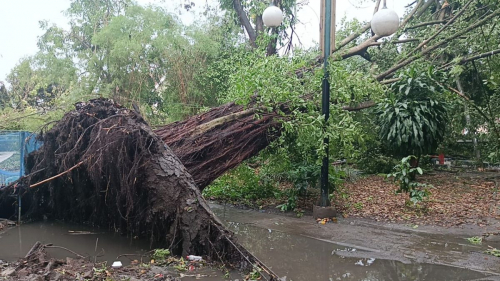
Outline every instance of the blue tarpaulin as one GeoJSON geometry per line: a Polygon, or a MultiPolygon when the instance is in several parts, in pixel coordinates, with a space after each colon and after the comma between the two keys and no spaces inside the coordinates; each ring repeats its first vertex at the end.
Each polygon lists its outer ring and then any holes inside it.
{"type": "Polygon", "coordinates": [[[16,180],[25,174],[24,163],[25,155],[37,149],[41,146],[40,142],[36,141],[35,135],[29,132],[23,131],[0,131],[0,188],[16,180]]]}

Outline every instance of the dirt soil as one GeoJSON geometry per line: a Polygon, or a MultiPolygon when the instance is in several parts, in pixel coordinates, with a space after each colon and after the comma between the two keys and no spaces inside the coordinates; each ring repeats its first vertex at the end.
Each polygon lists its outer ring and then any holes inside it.
{"type": "Polygon", "coordinates": [[[345,217],[351,216],[356,217],[371,218],[377,221],[396,222],[423,225],[459,226],[465,224],[475,224],[479,226],[489,225],[493,219],[500,218],[499,207],[498,184],[500,177],[498,173],[481,172],[465,173],[435,172],[434,174],[421,176],[417,180],[421,183],[429,184],[430,195],[427,200],[416,205],[410,202],[408,194],[396,194],[397,186],[382,176],[367,176],[356,181],[347,183],[338,190],[337,197],[342,199],[336,202],[345,217]]]}
{"type": "MultiPolygon", "coordinates": [[[[500,199],[498,192],[500,177],[500,172],[460,172],[436,171],[416,178],[418,182],[427,184],[430,195],[425,201],[415,205],[409,201],[409,194],[395,194],[398,187],[383,175],[371,175],[359,177],[355,180],[349,181],[338,187],[331,202],[337,209],[343,217],[365,218],[371,220],[383,222],[401,223],[411,225],[436,225],[449,227],[470,224],[485,226],[500,218],[500,199]]],[[[312,207],[318,200],[320,194],[318,189],[308,188],[306,194],[298,198],[295,212],[281,212],[278,206],[286,202],[287,197],[260,199],[254,202],[230,202],[232,206],[243,209],[254,209],[263,210],[267,213],[281,214],[292,217],[306,215],[312,215],[312,207]]],[[[283,191],[294,186],[285,183],[279,187],[283,191]]]]}

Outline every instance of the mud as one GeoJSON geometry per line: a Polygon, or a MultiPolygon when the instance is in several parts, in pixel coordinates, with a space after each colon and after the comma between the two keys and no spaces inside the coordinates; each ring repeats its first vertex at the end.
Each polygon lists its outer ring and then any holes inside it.
{"type": "Polygon", "coordinates": [[[380,223],[368,220],[350,219],[339,219],[339,223],[331,223],[324,225],[317,224],[311,217],[294,218],[250,210],[244,210],[212,204],[211,207],[217,215],[227,223],[229,228],[236,232],[241,242],[258,257],[280,275],[286,275],[293,280],[311,280],[307,276],[316,276],[316,280],[496,280],[500,280],[500,259],[484,253],[488,246],[500,248],[499,243],[490,238],[485,240],[481,245],[472,245],[465,238],[477,236],[496,230],[495,224],[483,228],[473,225],[460,228],[448,228],[433,226],[422,226],[380,223]]]}

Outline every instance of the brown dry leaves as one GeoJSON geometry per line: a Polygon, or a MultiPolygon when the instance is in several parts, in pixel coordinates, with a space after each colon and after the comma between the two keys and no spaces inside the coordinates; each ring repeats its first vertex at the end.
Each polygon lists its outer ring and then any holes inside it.
{"type": "Polygon", "coordinates": [[[406,203],[409,198],[407,194],[396,194],[397,186],[382,176],[369,176],[352,183],[346,183],[338,192],[337,198],[345,198],[335,202],[344,212],[344,216],[369,217],[380,221],[405,222],[416,224],[434,224],[448,226],[453,226],[470,223],[482,226],[487,224],[490,217],[499,218],[497,211],[498,201],[494,182],[483,179],[486,177],[465,175],[441,172],[433,175],[427,175],[417,178],[419,182],[434,185],[428,190],[432,193],[427,200],[416,205],[406,203]]]}

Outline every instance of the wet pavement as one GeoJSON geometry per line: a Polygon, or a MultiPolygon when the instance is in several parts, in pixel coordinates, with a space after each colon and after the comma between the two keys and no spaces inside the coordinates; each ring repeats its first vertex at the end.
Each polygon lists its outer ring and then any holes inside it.
{"type": "Polygon", "coordinates": [[[403,243],[396,241],[391,245],[387,245],[384,239],[378,239],[387,233],[381,227],[369,226],[365,229],[357,228],[358,233],[350,232],[351,240],[342,235],[338,237],[342,242],[334,242],[335,237],[323,238],[329,234],[331,228],[342,228],[349,232],[354,227],[351,223],[343,224],[332,224],[320,227],[309,218],[299,219],[211,204],[214,211],[238,237],[240,242],[251,252],[280,276],[287,276],[287,280],[299,281],[304,280],[368,280],[372,281],[389,280],[500,280],[496,273],[480,268],[469,270],[475,266],[454,266],[453,262],[462,259],[472,259],[475,254],[481,254],[479,258],[494,262],[499,269],[498,258],[483,255],[482,250],[485,246],[469,245],[464,238],[450,236],[443,240],[442,234],[423,233],[415,234],[410,232],[391,231],[409,243],[403,243]],[[413,243],[419,235],[425,238],[418,243],[413,243]],[[357,242],[361,239],[370,239],[363,244],[357,242]],[[303,230],[307,226],[312,228],[313,232],[303,230]]]}
{"type": "MultiPolygon", "coordinates": [[[[440,281],[449,280],[477,280],[488,275],[469,270],[438,265],[413,263],[407,264],[397,261],[384,260],[372,258],[345,257],[350,253],[362,251],[355,248],[346,247],[310,238],[298,236],[277,231],[263,229],[250,225],[234,223],[229,223],[229,228],[235,232],[244,246],[280,276],[287,276],[288,280],[300,281],[317,280],[370,280],[374,281],[381,280],[432,280],[440,281]]],[[[365,256],[370,256],[370,252],[364,252],[365,256]]]]}
{"type": "MultiPolygon", "coordinates": [[[[211,204],[213,210],[237,236],[240,242],[251,252],[280,276],[285,276],[287,281],[304,281],[361,280],[365,281],[392,280],[500,280],[500,259],[483,254],[488,245],[499,247],[498,242],[484,243],[480,245],[472,245],[463,238],[479,233],[477,228],[449,229],[430,227],[421,227],[415,228],[410,226],[378,223],[369,220],[339,219],[339,223],[319,225],[310,217],[298,218],[249,210],[244,210],[211,204]]],[[[149,250],[149,242],[142,240],[135,240],[116,234],[76,225],[44,221],[12,228],[0,234],[0,260],[13,261],[25,255],[36,241],[65,247],[84,256],[96,257],[97,261],[112,261],[119,259],[125,264],[134,259],[138,259],[149,250]],[[116,258],[124,253],[129,255],[116,258]]],[[[201,271],[183,275],[182,280],[225,280],[222,272],[207,268],[201,271]]],[[[63,258],[75,255],[63,249],[47,249],[50,255],[57,258],[63,258]]],[[[231,280],[242,279],[238,272],[231,272],[231,280]]]]}

